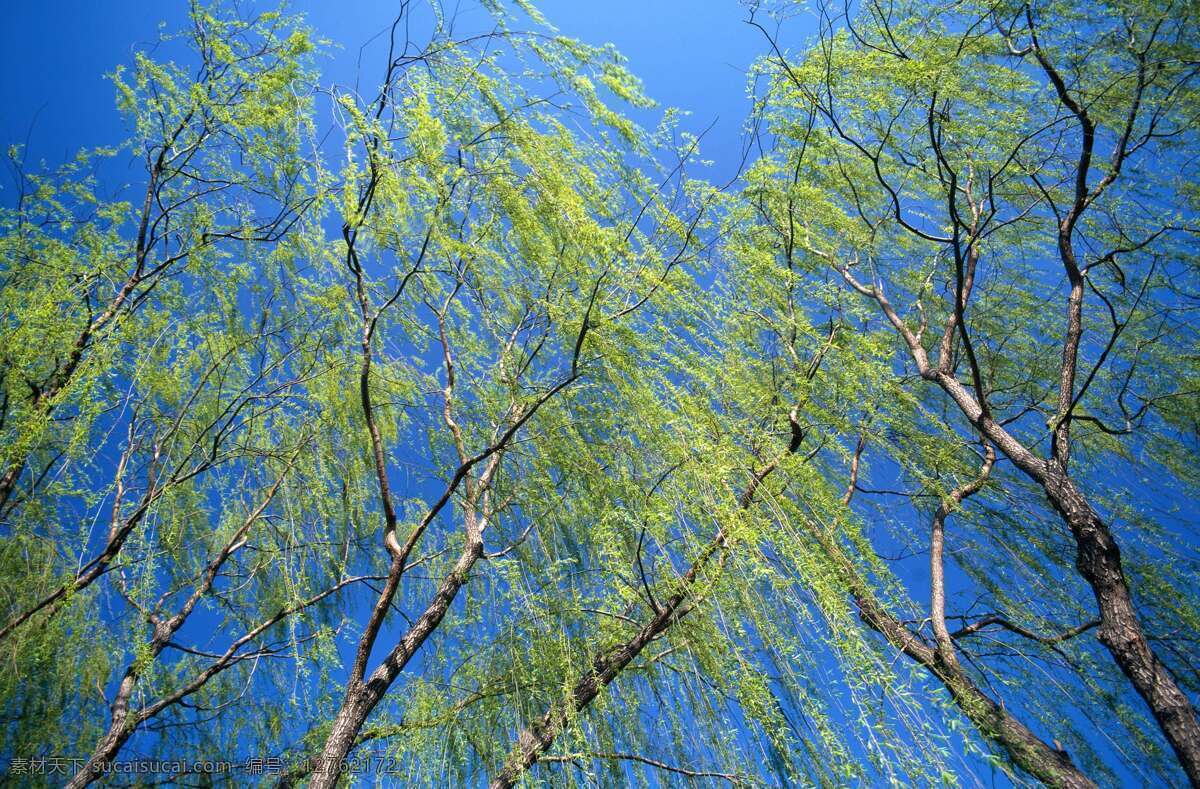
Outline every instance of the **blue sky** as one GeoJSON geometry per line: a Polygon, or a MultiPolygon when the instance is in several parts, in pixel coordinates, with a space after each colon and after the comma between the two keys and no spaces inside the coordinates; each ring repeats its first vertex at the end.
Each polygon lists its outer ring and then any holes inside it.
{"type": "MultiPolygon", "coordinates": [[[[28,144],[28,160],[55,166],[82,148],[116,143],[124,137],[120,119],[115,112],[111,84],[103,77],[117,65],[130,62],[134,45],[153,42],[161,20],[174,29],[186,18],[186,0],[48,0],[7,4],[5,25],[0,26],[0,58],[7,76],[0,84],[0,144],[28,144]]],[[[736,169],[742,123],[748,109],[745,72],[763,45],[760,33],[744,23],[746,10],[735,0],[718,2],[686,0],[607,0],[603,2],[544,0],[537,5],[562,32],[593,44],[612,43],[629,58],[629,65],[659,104],[693,111],[686,128],[697,132],[717,121],[704,143],[705,157],[716,161],[712,177],[725,181],[736,169]]],[[[389,24],[399,3],[392,0],[361,0],[336,3],[300,0],[292,4],[320,34],[340,45],[321,65],[325,81],[354,82],[359,48],[389,24]]],[[[383,53],[368,46],[363,59],[364,80],[378,73],[383,53]]],[[[464,24],[483,12],[463,2],[464,24]]],[[[5,192],[11,192],[11,178],[0,179],[5,192]]]]}

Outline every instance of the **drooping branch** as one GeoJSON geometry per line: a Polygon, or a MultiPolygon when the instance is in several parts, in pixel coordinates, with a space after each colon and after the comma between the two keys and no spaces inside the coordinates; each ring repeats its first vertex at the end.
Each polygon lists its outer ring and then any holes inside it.
{"type": "MultiPolygon", "coordinates": [[[[717,571],[723,567],[729,556],[727,536],[724,527],[719,527],[713,539],[705,545],[676,583],[676,591],[669,597],[657,603],[655,615],[626,640],[595,654],[586,670],[573,684],[569,695],[563,700],[550,704],[542,715],[522,729],[498,773],[490,780],[489,789],[509,789],[546,753],[572,716],[587,708],[650,643],[664,635],[672,626],[694,609],[698,603],[691,591],[714,557],[719,555],[717,571]]],[[[752,506],[756,492],[766,479],[777,470],[783,460],[797,451],[804,435],[797,422],[795,407],[788,418],[793,431],[788,446],[780,455],[752,473],[750,481],[738,498],[739,508],[745,510],[752,506]]]]}

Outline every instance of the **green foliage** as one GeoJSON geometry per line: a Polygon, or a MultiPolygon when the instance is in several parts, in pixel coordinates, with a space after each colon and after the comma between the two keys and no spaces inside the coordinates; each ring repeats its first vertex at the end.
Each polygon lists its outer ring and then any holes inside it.
{"type": "MultiPolygon", "coordinates": [[[[841,273],[885,294],[921,350],[968,381],[962,334],[947,333],[964,248],[980,260],[967,320],[991,407],[1028,446],[1044,446],[1055,426],[1063,330],[1057,232],[1079,158],[1056,89],[1025,55],[1019,7],[907,3],[824,21],[816,44],[792,54],[773,41],[752,78],[762,153],[728,192],[704,181],[699,143],[671,109],[652,133],[635,122],[656,107],[617,51],[562,37],[530,3],[490,1],[491,32],[462,37],[434,9],[425,45],[397,40],[377,96],[314,87],[320,42],[291,14],[193,4],[189,26],[111,76],[130,137],[118,150],[88,152],[50,174],[22,173],[19,201],[0,213],[0,553],[1,755],[133,753],[176,759],[280,754],[297,780],[359,689],[346,679],[362,638],[368,673],[433,611],[442,588],[464,582],[357,734],[356,751],[385,753],[412,785],[470,785],[499,773],[525,730],[553,720],[553,738],[528,777],[551,784],[667,785],[674,764],[742,785],[948,785],[983,780],[984,769],[1027,780],[987,719],[989,698],[1102,782],[1176,777],[1154,724],[1091,636],[1037,639],[1094,618],[1069,539],[1039,490],[1003,462],[969,500],[959,491],[979,474],[982,450],[971,425],[920,379],[892,324],[841,273]],[[949,629],[958,630],[961,673],[948,672],[929,628],[929,519],[946,510],[949,629]],[[676,612],[586,704],[576,689],[668,609],[676,612]],[[93,173],[101,161],[137,161],[141,180],[110,201],[93,173]],[[400,574],[384,539],[414,543],[400,574]],[[335,132],[318,139],[317,113],[337,119],[335,132]],[[1013,627],[978,624],[990,612],[1013,627]]],[[[1092,289],[1080,367],[1088,382],[1074,414],[1072,466],[1116,524],[1139,605],[1183,685],[1194,693],[1195,551],[1185,534],[1188,501],[1196,495],[1197,380],[1193,177],[1158,177],[1153,159],[1139,153],[1074,230],[1092,289]]],[[[1037,9],[1038,37],[1112,146],[1141,83],[1136,138],[1166,161],[1184,163],[1195,147],[1195,33],[1151,6],[1056,4],[1037,9]],[[1155,64],[1152,81],[1137,82],[1138,56],[1155,64]]]]}

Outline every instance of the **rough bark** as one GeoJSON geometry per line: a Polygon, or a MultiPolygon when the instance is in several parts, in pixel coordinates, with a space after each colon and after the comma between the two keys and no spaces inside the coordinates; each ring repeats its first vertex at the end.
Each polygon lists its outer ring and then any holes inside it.
{"type": "Polygon", "coordinates": [[[1069,526],[1077,546],[1076,567],[1092,588],[1100,614],[1099,640],[1108,650],[1122,671],[1149,706],[1193,786],[1200,786],[1200,726],[1194,708],[1169,670],[1155,655],[1143,630],[1123,572],[1119,548],[1109,529],[1071,480],[1055,462],[1050,461],[1043,486],[1055,509],[1069,526]]]}
{"type": "Polygon", "coordinates": [[[982,414],[978,405],[957,379],[945,374],[924,372],[954,399],[968,419],[1028,476],[1042,488],[1050,504],[1069,528],[1076,545],[1076,568],[1090,587],[1096,600],[1101,622],[1097,637],[1150,709],[1193,786],[1200,786],[1200,725],[1194,708],[1168,669],[1155,655],[1145,634],[1123,571],[1119,547],[1108,526],[1057,459],[1045,460],[1034,455],[994,420],[982,414]]]}
{"type": "Polygon", "coordinates": [[[112,762],[136,729],[136,721],[129,716],[129,700],[137,684],[138,672],[131,666],[123,679],[111,708],[111,719],[109,729],[99,741],[82,769],[74,775],[66,785],[66,789],[81,789],[106,776],[105,769],[112,762]]]}

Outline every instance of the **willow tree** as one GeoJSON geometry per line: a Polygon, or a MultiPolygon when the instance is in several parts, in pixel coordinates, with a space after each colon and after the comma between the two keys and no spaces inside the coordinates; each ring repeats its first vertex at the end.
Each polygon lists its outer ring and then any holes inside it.
{"type": "Polygon", "coordinates": [[[1136,696],[1143,675],[1108,656],[1123,588],[1150,653],[1190,693],[1191,569],[1169,538],[1179,524],[1151,507],[1194,491],[1195,361],[1165,352],[1166,337],[1192,341],[1187,223],[1163,217],[1196,201],[1188,181],[1149,182],[1139,157],[1184,161],[1194,59],[1184,23],[1129,13],[1122,47],[1088,49],[1062,39],[1072,9],[869,7],[854,17],[827,15],[815,46],[791,57],[757,10],[770,50],[753,78],[763,93],[749,128],[758,157],[723,189],[703,181],[704,144],[673,110],[660,117],[616,51],[564,38],[530,4],[487,1],[483,23],[404,1],[377,45],[387,53],[369,90],[320,85],[313,37],[294,16],[193,6],[189,27],[114,79],[133,136],[125,148],[85,156],[52,177],[29,174],[4,226],[4,442],[0,484],[6,616],[0,625],[2,756],[79,755],[73,786],[105,779],[121,758],[272,760],[278,769],[202,780],[334,786],[366,777],[415,785],[661,784],[683,779],[744,785],[985,782],[990,771],[1065,786],[1177,776],[1136,696]],[[1068,317],[1102,304],[1113,328],[1101,338],[1068,319],[1066,334],[1042,301],[1057,288],[1065,238],[1091,299],[1067,289],[1068,317]],[[1071,125],[1123,151],[1063,230],[1078,184],[1071,125]],[[146,168],[132,204],[98,198],[111,190],[86,173],[94,157],[134,155],[146,168]],[[1076,538],[1122,539],[1117,586],[1088,601],[1096,567],[1069,557],[1076,538]],[[1133,491],[1109,471],[1153,462],[1156,481],[1133,491]],[[1086,495],[1087,523],[1062,498],[1086,495]],[[1065,358],[1086,373],[1061,383],[1065,358]]]}
{"type": "MultiPolygon", "coordinates": [[[[246,708],[246,687],[282,694],[289,676],[254,668],[280,652],[302,652],[314,645],[319,623],[288,621],[357,579],[334,577],[315,559],[311,512],[328,510],[311,496],[313,415],[302,411],[310,381],[325,365],[321,334],[328,318],[298,303],[279,309],[289,295],[304,288],[296,263],[302,242],[290,238],[316,200],[317,175],[311,167],[311,37],[296,19],[273,12],[251,16],[194,6],[188,28],[159,42],[170,61],[138,53],[131,68],[111,76],[130,137],[116,149],[89,152],[52,174],[25,173],[18,159],[19,195],[3,214],[2,454],[4,622],[0,635],[5,664],[3,749],[14,758],[48,753],[76,759],[73,786],[101,778],[132,735],[172,730],[175,747],[227,747],[238,733],[194,727],[210,708],[239,716],[246,708]],[[100,180],[106,159],[142,165],[142,181],[120,189],[100,180]]],[[[258,716],[251,728],[268,733],[279,721],[258,716]]]]}
{"type": "Polygon", "coordinates": [[[696,259],[715,230],[728,231],[743,215],[713,225],[708,214],[733,204],[684,176],[698,155],[699,140],[673,139],[671,122],[648,135],[610,108],[612,102],[647,104],[614,53],[548,35],[513,32],[502,14],[499,32],[455,40],[442,22],[421,48],[402,36],[404,16],[393,27],[383,88],[372,99],[338,95],[346,142],[343,165],[331,178],[341,187],[340,237],[328,254],[343,275],[346,361],[323,408],[341,415],[329,445],[352,481],[365,541],[349,554],[348,567],[385,576],[375,595],[345,613],[350,631],[342,688],[315,710],[282,783],[329,787],[354,768],[356,750],[383,748],[410,782],[515,784],[542,762],[599,770],[615,780],[662,771],[734,781],[929,779],[957,762],[949,747],[935,755],[911,745],[938,727],[856,622],[834,578],[884,571],[856,550],[857,529],[844,518],[845,468],[828,438],[884,376],[876,344],[862,348],[798,314],[799,292],[771,281],[748,243],[714,272],[696,259]],[[764,311],[790,324],[787,344],[765,346],[764,311]],[[798,731],[791,717],[815,722],[816,733],[798,731]],[[719,280],[705,290],[692,278],[696,271],[719,280]],[[845,716],[854,722],[846,732],[831,722],[845,716]]]}
{"type": "MultiPolygon", "coordinates": [[[[616,54],[541,32],[510,31],[505,10],[497,6],[498,31],[456,41],[450,25],[437,17],[430,41],[420,47],[398,37],[409,23],[407,7],[393,27],[381,93],[366,105],[350,93],[336,97],[345,124],[345,159],[336,177],[341,189],[339,257],[353,318],[346,326],[346,347],[356,354],[355,375],[340,383],[355,407],[345,415],[346,450],[359,453],[377,537],[348,561],[386,569],[377,597],[357,617],[358,635],[340,699],[327,722],[314,718],[315,758],[301,761],[287,780],[311,772],[311,786],[332,786],[369,720],[431,635],[482,648],[496,625],[448,615],[458,595],[492,573],[485,568],[538,536],[536,519],[551,511],[579,457],[560,456],[563,425],[583,414],[590,423],[613,418],[606,394],[654,345],[633,339],[648,305],[677,291],[674,275],[698,255],[704,206],[682,178],[688,151],[673,170],[653,171],[652,148],[668,141],[669,126],[648,137],[608,105],[616,101],[644,108],[648,103],[616,54]],[[423,468],[402,501],[394,490],[393,477],[400,462],[423,468]],[[393,609],[399,601],[417,612],[395,633],[393,609]],[[421,566],[433,586],[411,582],[413,568],[421,566]]],[[[401,710],[418,691],[413,678],[392,695],[401,710]]],[[[579,531],[571,538],[590,546],[597,536],[579,531]]],[[[436,658],[428,658],[422,674],[439,674],[436,658]]],[[[515,594],[497,583],[497,594],[515,594]]]]}
{"type": "Polygon", "coordinates": [[[292,89],[303,76],[298,59],[312,47],[306,35],[270,13],[248,21],[230,22],[197,10],[186,42],[197,54],[195,72],[139,54],[130,75],[120,68],[112,77],[132,136],[118,149],[86,152],[52,176],[24,173],[17,148],[10,151],[18,178],[16,203],[4,215],[5,323],[3,371],[4,453],[0,475],[0,510],[7,517],[38,489],[70,449],[73,430],[86,435],[87,426],[73,426],[76,416],[91,417],[88,396],[111,366],[123,323],[181,270],[202,268],[223,257],[229,242],[264,243],[278,239],[296,220],[312,197],[304,187],[297,128],[305,125],[292,89]],[[93,168],[99,159],[120,154],[133,155],[145,172],[141,183],[127,187],[132,201],[107,201],[97,194],[93,168]]]}
{"type": "MultiPolygon", "coordinates": [[[[1197,480],[1189,458],[1196,450],[1195,327],[1188,315],[1195,297],[1195,186],[1182,174],[1195,149],[1197,41],[1190,7],[1132,3],[1090,4],[958,4],[949,9],[870,4],[856,14],[823,7],[818,41],[790,56],[776,28],[752,17],[768,44],[770,126],[780,145],[767,163],[788,207],[774,218],[811,271],[829,270],[872,310],[859,316],[893,331],[910,385],[959,437],[944,446],[976,442],[985,472],[946,489],[931,532],[931,621],[940,665],[954,671],[967,640],[985,628],[1004,628],[1034,648],[1071,642],[1090,658],[1081,638],[1095,636],[1127,683],[1124,690],[1110,678],[1078,707],[1101,731],[1125,725],[1139,753],[1123,766],[1156,756],[1160,741],[1121,698],[1131,690],[1139,696],[1191,782],[1200,781],[1200,728],[1190,694],[1197,690],[1189,645],[1195,622],[1194,556],[1179,539],[1197,480]],[[984,520],[986,551],[959,553],[958,564],[1005,608],[949,632],[943,552],[946,516],[985,484],[1024,512],[1047,506],[1053,521],[1001,532],[984,520]],[[1056,579],[1066,570],[1055,521],[1067,530],[1082,588],[1042,586],[1034,596],[1005,582],[1015,572],[1056,579]],[[1077,620],[1060,633],[1038,633],[1044,621],[1064,605],[1077,620]],[[991,472],[995,452],[1006,461],[1003,476],[991,472]],[[1091,610],[1078,597],[1086,589],[1093,594],[1091,610]]],[[[1100,670],[1073,660],[1076,683],[1089,687],[1100,670]]],[[[893,461],[939,473],[926,459],[892,451],[893,461]]],[[[1058,714],[1058,729],[1074,728],[1071,719],[1058,714]]]]}

